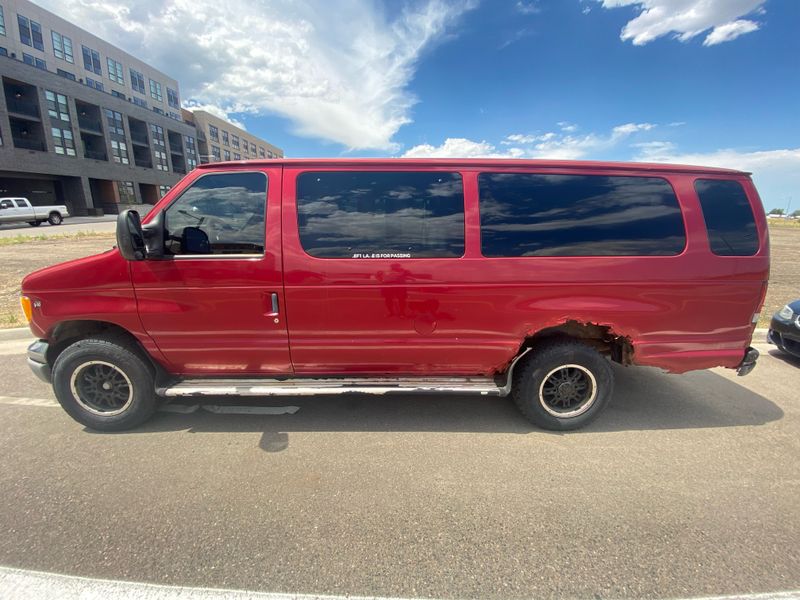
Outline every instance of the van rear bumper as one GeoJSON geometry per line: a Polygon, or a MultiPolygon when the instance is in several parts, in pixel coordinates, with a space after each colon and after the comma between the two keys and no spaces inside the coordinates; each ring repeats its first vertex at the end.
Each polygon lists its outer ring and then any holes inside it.
{"type": "Polygon", "coordinates": [[[38,378],[46,383],[51,383],[51,368],[47,361],[46,356],[48,348],[48,344],[41,340],[37,340],[30,345],[27,350],[27,362],[29,367],[38,378]]]}
{"type": "Polygon", "coordinates": [[[755,349],[749,346],[745,351],[745,355],[742,361],[736,369],[737,375],[744,376],[750,373],[755,368],[757,360],[759,356],[759,352],[755,349]]]}

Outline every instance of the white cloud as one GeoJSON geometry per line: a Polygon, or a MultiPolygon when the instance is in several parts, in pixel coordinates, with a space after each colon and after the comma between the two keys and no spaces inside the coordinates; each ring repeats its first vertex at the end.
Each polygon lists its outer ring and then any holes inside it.
{"type": "Polygon", "coordinates": [[[592,133],[584,135],[574,135],[565,130],[560,133],[549,132],[541,135],[513,134],[506,136],[498,145],[485,141],[478,142],[463,138],[447,138],[441,145],[421,144],[410,149],[402,156],[407,157],[516,158],[580,159],[596,153],[610,150],[636,133],[653,129],[655,125],[648,123],[629,123],[614,127],[610,133],[605,135],[592,133]]]}
{"type": "Polygon", "coordinates": [[[517,0],[516,5],[515,5],[518,12],[526,15],[537,14],[541,12],[540,8],[537,1],[530,0],[526,1],[521,0],[517,0]]]}
{"type": "Polygon", "coordinates": [[[74,22],[86,24],[92,32],[156,66],[180,81],[184,99],[216,107],[226,113],[272,113],[291,119],[298,134],[339,143],[351,149],[396,149],[392,136],[411,119],[411,108],[417,100],[407,90],[419,59],[434,44],[445,38],[449,28],[463,12],[473,7],[476,0],[417,0],[392,9],[392,16],[373,0],[256,0],[229,0],[222,5],[212,0],[40,0],[45,7],[74,22]]]}
{"type": "Polygon", "coordinates": [[[723,149],[710,152],[691,153],[681,152],[671,142],[652,142],[638,145],[639,153],[636,159],[641,161],[729,168],[752,172],[754,181],[758,188],[765,207],[785,206],[787,197],[794,195],[795,201],[800,203],[800,196],[797,192],[800,188],[800,148],[753,151],[743,151],[732,149],[723,149]]]}
{"type": "Polygon", "coordinates": [[[715,27],[705,39],[703,43],[704,46],[710,46],[733,40],[742,35],[759,29],[759,24],[753,21],[741,19],[715,27]]]}
{"type": "Polygon", "coordinates": [[[627,23],[621,33],[620,38],[624,41],[631,40],[634,45],[644,45],[660,37],[673,33],[681,41],[687,41],[711,29],[704,41],[704,45],[709,46],[735,39],[741,35],[757,30],[760,26],[757,22],[740,18],[752,14],[763,14],[763,6],[767,0],[595,0],[607,9],[625,6],[634,6],[640,10],[639,15],[627,23]]]}

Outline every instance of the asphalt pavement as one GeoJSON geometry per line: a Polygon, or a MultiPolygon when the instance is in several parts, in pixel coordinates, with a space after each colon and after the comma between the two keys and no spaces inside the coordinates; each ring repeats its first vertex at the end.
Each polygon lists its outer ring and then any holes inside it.
{"type": "Polygon", "coordinates": [[[289,593],[462,598],[580,597],[585,598],[684,597],[800,590],[800,361],[786,359],[765,344],[756,344],[763,354],[754,372],[743,379],[725,369],[670,376],[651,369],[615,368],[618,389],[607,411],[587,430],[562,434],[539,431],[526,423],[508,400],[457,396],[272,398],[262,404],[279,414],[232,414],[185,405],[182,412],[163,412],[139,430],[115,434],[92,433],[73,421],[55,404],[51,390],[28,372],[22,352],[28,340],[12,331],[0,338],[0,565],[95,578],[289,593]]]}
{"type": "Polygon", "coordinates": [[[20,235],[31,236],[39,236],[68,235],[80,232],[115,232],[117,215],[106,215],[101,217],[68,217],[61,225],[55,226],[45,223],[37,227],[32,227],[26,223],[0,224],[0,237],[15,237],[20,235]]]}

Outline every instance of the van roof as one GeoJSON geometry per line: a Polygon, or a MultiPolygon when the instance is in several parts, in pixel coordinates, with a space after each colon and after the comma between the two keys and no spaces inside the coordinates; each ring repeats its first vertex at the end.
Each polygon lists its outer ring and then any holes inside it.
{"type": "Polygon", "coordinates": [[[302,167],[317,166],[321,167],[386,166],[423,167],[469,167],[514,168],[528,167],[539,168],[578,169],[601,169],[631,171],[685,172],[692,173],[750,175],[749,172],[731,169],[674,164],[654,163],[594,161],[499,159],[477,158],[461,159],[451,158],[279,158],[216,162],[197,165],[201,169],[217,168],[221,166],[258,165],[273,166],[277,164],[293,167],[302,167]]]}

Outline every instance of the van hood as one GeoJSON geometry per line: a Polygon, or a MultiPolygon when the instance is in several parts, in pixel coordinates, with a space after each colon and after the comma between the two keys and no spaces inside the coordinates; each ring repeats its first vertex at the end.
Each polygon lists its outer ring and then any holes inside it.
{"type": "Polygon", "coordinates": [[[76,290],[106,290],[132,287],[129,266],[128,262],[122,257],[118,250],[115,248],[100,254],[69,261],[48,267],[32,272],[23,279],[21,288],[23,294],[27,295],[45,292],[76,290]]]}

